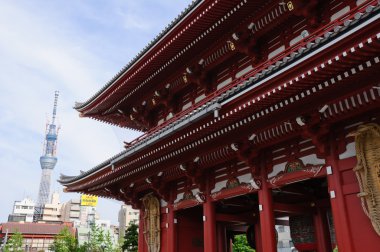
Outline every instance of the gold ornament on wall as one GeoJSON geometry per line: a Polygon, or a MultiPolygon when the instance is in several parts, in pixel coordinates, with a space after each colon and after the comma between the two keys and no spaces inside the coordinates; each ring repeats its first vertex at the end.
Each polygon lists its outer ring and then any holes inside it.
{"type": "Polygon", "coordinates": [[[183,74],[183,79],[184,83],[187,83],[188,82],[187,75],[185,74],[183,74]]]}
{"type": "Polygon", "coordinates": [[[294,6],[292,2],[290,0],[288,3],[287,1],[287,6],[289,11],[290,11],[294,10],[294,6]]]}
{"type": "Polygon", "coordinates": [[[227,47],[228,45],[229,50],[234,51],[236,49],[235,45],[232,41],[228,40],[227,43],[227,47]]]}

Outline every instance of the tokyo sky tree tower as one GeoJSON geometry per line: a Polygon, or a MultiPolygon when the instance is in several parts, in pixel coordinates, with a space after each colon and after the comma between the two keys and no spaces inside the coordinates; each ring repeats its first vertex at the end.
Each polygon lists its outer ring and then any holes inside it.
{"type": "Polygon", "coordinates": [[[42,218],[42,214],[43,206],[48,202],[50,193],[51,177],[52,172],[57,162],[56,153],[57,137],[59,128],[55,124],[58,97],[60,92],[56,91],[55,90],[54,108],[53,106],[52,122],[47,124],[44,145],[43,154],[40,158],[40,162],[42,171],[39,189],[39,193],[34,215],[34,221],[36,222],[42,218]]]}

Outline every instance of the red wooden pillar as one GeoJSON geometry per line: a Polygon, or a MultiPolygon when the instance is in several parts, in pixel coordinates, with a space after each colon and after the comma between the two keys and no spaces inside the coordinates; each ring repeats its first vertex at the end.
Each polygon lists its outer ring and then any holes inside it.
{"type": "Polygon", "coordinates": [[[173,204],[168,204],[168,217],[167,221],[168,225],[167,235],[168,249],[169,252],[173,252],[177,251],[176,242],[177,239],[176,234],[175,212],[174,211],[173,204]]]}
{"type": "Polygon", "coordinates": [[[215,211],[215,207],[214,203],[207,193],[206,201],[203,205],[203,213],[204,239],[204,252],[216,252],[216,226],[215,211]]]}
{"type": "Polygon", "coordinates": [[[255,226],[255,236],[256,248],[256,252],[263,252],[262,243],[261,234],[261,230],[260,223],[256,223],[255,226]]]}
{"type": "Polygon", "coordinates": [[[226,236],[226,230],[225,225],[221,223],[217,223],[216,225],[217,229],[217,251],[219,252],[223,252],[227,251],[226,236]]]}
{"type": "Polygon", "coordinates": [[[330,194],[331,207],[336,236],[336,239],[339,251],[352,252],[354,251],[352,243],[352,239],[350,230],[349,223],[347,216],[347,207],[345,203],[342,185],[341,176],[339,169],[338,163],[339,157],[336,151],[336,147],[335,138],[331,137],[330,142],[330,147],[331,153],[326,159],[326,164],[331,167],[332,174],[327,176],[328,185],[328,189],[330,194]]]}
{"type": "Polygon", "coordinates": [[[320,208],[318,207],[316,212],[313,217],[314,221],[315,233],[316,234],[317,250],[318,252],[331,251],[331,244],[330,240],[329,231],[326,220],[326,212],[320,208]]]}
{"type": "Polygon", "coordinates": [[[144,252],[145,250],[144,230],[144,212],[141,208],[140,210],[139,217],[139,225],[138,242],[138,252],[144,252]]]}
{"type": "Polygon", "coordinates": [[[267,181],[267,171],[263,165],[261,168],[262,188],[258,192],[259,206],[260,220],[260,224],[262,247],[262,252],[277,252],[277,246],[275,238],[275,225],[273,207],[272,197],[271,190],[268,186],[267,181]]]}

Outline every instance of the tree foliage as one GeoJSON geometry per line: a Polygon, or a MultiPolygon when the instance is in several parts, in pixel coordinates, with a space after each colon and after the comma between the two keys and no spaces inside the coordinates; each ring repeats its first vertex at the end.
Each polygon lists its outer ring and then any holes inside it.
{"type": "Polygon", "coordinates": [[[104,251],[107,252],[113,252],[118,251],[118,248],[114,247],[112,240],[111,235],[109,231],[107,231],[104,235],[104,243],[103,241],[104,251]]]}
{"type": "Polygon", "coordinates": [[[113,244],[111,235],[109,231],[105,232],[103,228],[94,224],[91,227],[89,241],[83,245],[78,248],[78,252],[84,252],[88,251],[95,252],[117,252],[121,251],[121,250],[119,246],[114,246],[113,244]]]}
{"type": "Polygon", "coordinates": [[[4,248],[4,252],[11,252],[9,251],[16,252],[20,252],[24,251],[22,247],[23,237],[21,233],[19,232],[15,232],[9,239],[6,244],[4,248]]]}
{"type": "Polygon", "coordinates": [[[234,240],[233,248],[233,252],[254,252],[256,251],[249,246],[245,233],[240,235],[235,235],[234,240]]]}
{"type": "Polygon", "coordinates": [[[95,225],[91,225],[88,242],[84,243],[83,245],[79,246],[76,238],[71,234],[67,228],[63,229],[54,239],[53,245],[50,248],[51,251],[60,252],[89,252],[87,251],[96,252],[122,252],[119,245],[114,246],[110,232],[105,232],[103,228],[99,226],[95,225]]]}
{"type": "Polygon", "coordinates": [[[75,237],[69,230],[66,226],[65,228],[60,231],[54,238],[54,242],[50,248],[50,250],[58,252],[76,252],[78,247],[77,241],[75,237]]]}
{"type": "Polygon", "coordinates": [[[137,252],[138,250],[138,226],[135,222],[131,222],[126,230],[126,232],[124,238],[124,243],[122,247],[123,250],[127,250],[129,252],[137,252]]]}
{"type": "Polygon", "coordinates": [[[89,251],[98,252],[102,252],[102,244],[103,244],[105,239],[104,236],[104,231],[100,226],[93,224],[91,227],[90,234],[89,243],[87,244],[89,251]]]}

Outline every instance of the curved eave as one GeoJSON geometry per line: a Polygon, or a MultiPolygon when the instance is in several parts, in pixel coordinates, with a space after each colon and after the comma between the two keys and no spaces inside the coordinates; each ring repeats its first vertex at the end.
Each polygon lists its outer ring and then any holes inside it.
{"type": "Polygon", "coordinates": [[[176,18],[163,30],[145,47],[126,65],[108,82],[97,92],[85,102],[76,102],[73,108],[82,113],[86,108],[86,107],[92,104],[99,97],[108,90],[126,73],[136,64],[144,58],[149,52],[152,49],[162,40],[168,35],[170,31],[182,22],[188,14],[192,12],[200,3],[205,0],[195,0],[176,18]]]}
{"type": "Polygon", "coordinates": [[[59,180],[56,180],[64,186],[66,186],[70,184],[88,176],[95,172],[98,172],[106,168],[111,165],[112,165],[113,161],[114,160],[120,157],[127,152],[126,151],[126,150],[123,151],[115,155],[96,166],[91,169],[84,172],[81,172],[81,174],[77,176],[69,176],[62,174],[61,175],[59,180]]]}
{"type": "Polygon", "coordinates": [[[134,131],[140,132],[141,133],[146,132],[146,130],[140,129],[136,124],[132,124],[131,121],[127,120],[124,120],[124,124],[120,124],[120,120],[116,119],[118,118],[103,117],[95,114],[96,115],[82,115],[82,117],[86,117],[110,125],[119,127],[134,131]]]}
{"type": "Polygon", "coordinates": [[[116,111],[116,107],[121,103],[125,103],[128,100],[136,98],[135,94],[142,89],[147,87],[148,84],[152,84],[151,80],[158,77],[161,73],[165,71],[175,63],[181,65],[185,64],[184,57],[187,58],[195,53],[199,53],[198,48],[200,43],[215,41],[215,36],[224,30],[227,23],[230,30],[236,22],[241,22],[239,13],[250,10],[242,7],[245,3],[256,9],[265,5],[264,0],[250,1],[246,0],[230,1],[223,1],[219,0],[207,1],[202,0],[195,6],[170,30],[147,51],[133,64],[129,67],[113,82],[109,85],[100,93],[92,99],[84,103],[76,103],[81,107],[74,107],[83,115],[97,114],[101,115],[105,115],[116,111]],[[235,19],[230,23],[226,21],[230,19],[235,19]]]}

